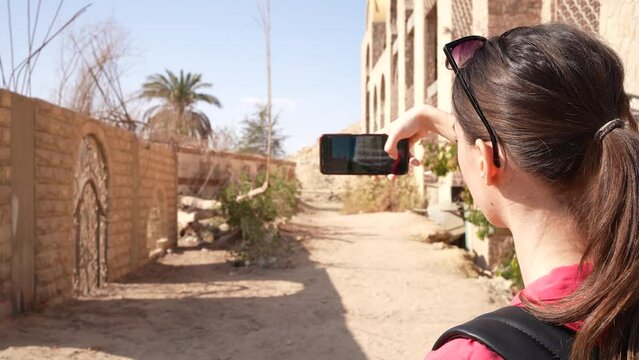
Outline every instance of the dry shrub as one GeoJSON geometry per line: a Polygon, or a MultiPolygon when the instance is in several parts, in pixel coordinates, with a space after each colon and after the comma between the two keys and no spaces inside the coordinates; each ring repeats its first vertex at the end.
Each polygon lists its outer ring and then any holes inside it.
{"type": "Polygon", "coordinates": [[[390,211],[392,212],[403,211],[417,207],[423,206],[423,201],[419,195],[413,176],[408,175],[404,176],[399,176],[393,181],[388,181],[383,178],[376,181],[368,177],[360,177],[351,182],[347,183],[346,188],[342,196],[343,202],[342,212],[346,214],[380,212],[390,211]]]}
{"type": "Polygon", "coordinates": [[[277,219],[287,219],[294,215],[298,207],[298,194],[299,184],[295,178],[291,179],[276,173],[271,174],[267,191],[261,194],[238,201],[236,197],[240,194],[245,194],[265,181],[265,172],[258,174],[257,178],[253,181],[247,178],[242,178],[238,182],[229,184],[220,192],[220,200],[229,225],[234,228],[241,230],[242,239],[236,248],[232,249],[237,264],[248,265],[255,265],[263,267],[282,267],[289,266],[292,253],[292,247],[285,237],[281,236],[277,224],[277,219]]]}

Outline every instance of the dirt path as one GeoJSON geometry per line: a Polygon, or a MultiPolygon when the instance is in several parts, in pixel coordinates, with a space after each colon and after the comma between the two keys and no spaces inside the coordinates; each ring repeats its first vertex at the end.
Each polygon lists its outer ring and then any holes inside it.
{"type": "Polygon", "coordinates": [[[443,249],[413,240],[416,234],[426,234],[434,228],[425,218],[407,213],[389,213],[345,216],[332,212],[307,212],[295,217],[289,227],[303,238],[292,269],[258,269],[234,268],[226,263],[227,256],[225,252],[192,250],[170,255],[117,283],[111,284],[97,295],[0,325],[0,359],[246,359],[421,359],[439,334],[452,325],[500,306],[502,301],[490,297],[492,280],[467,278],[461,269],[464,263],[462,251],[455,249],[443,249]]]}

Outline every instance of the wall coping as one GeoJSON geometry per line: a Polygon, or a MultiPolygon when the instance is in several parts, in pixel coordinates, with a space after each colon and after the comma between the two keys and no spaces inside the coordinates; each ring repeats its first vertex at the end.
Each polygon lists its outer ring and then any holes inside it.
{"type": "MultiPolygon", "coordinates": [[[[231,152],[214,150],[202,150],[194,148],[181,147],[177,149],[177,154],[183,153],[187,154],[200,155],[208,154],[222,156],[235,159],[241,160],[266,161],[266,157],[264,156],[252,154],[231,152]]],[[[296,162],[288,160],[278,159],[272,158],[271,161],[273,164],[296,166],[296,162]]]]}

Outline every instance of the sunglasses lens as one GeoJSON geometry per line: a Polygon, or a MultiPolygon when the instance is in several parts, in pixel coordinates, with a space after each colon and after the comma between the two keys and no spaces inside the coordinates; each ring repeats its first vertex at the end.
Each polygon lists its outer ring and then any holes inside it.
{"type": "Polygon", "coordinates": [[[470,40],[461,43],[455,46],[452,50],[452,56],[458,67],[461,68],[472,58],[476,50],[484,46],[484,41],[480,40],[470,40]]]}

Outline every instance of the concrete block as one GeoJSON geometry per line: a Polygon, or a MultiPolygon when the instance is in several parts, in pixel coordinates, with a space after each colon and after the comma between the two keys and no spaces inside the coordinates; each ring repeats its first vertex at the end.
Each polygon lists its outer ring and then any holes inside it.
{"type": "Polygon", "coordinates": [[[0,127],[8,129],[10,129],[11,125],[11,110],[6,108],[0,108],[0,127]]]}
{"type": "Polygon", "coordinates": [[[55,251],[66,250],[63,246],[66,241],[70,242],[72,241],[70,232],[59,232],[53,233],[40,235],[36,236],[36,245],[37,251],[47,251],[51,250],[55,251]]]}
{"type": "Polygon", "coordinates": [[[10,185],[11,183],[11,175],[12,171],[11,167],[0,167],[0,185],[10,185]]]}
{"type": "MultiPolygon", "coordinates": [[[[11,203],[11,186],[7,185],[0,185],[0,206],[11,203]]],[[[0,171],[4,171],[5,170],[0,170],[0,171]]]]}
{"type": "Polygon", "coordinates": [[[10,160],[10,153],[11,155],[10,149],[9,147],[1,146],[0,147],[0,164],[7,165],[9,164],[10,160]]]}
{"type": "Polygon", "coordinates": [[[53,266],[57,263],[58,259],[58,250],[40,250],[36,252],[35,259],[36,269],[38,272],[45,271],[53,266]]]}
{"type": "Polygon", "coordinates": [[[0,145],[10,147],[11,143],[11,132],[9,128],[6,128],[0,127],[0,145]]]}
{"type": "Polygon", "coordinates": [[[40,236],[49,233],[60,232],[64,232],[71,231],[72,227],[72,220],[70,216],[56,216],[58,217],[40,218],[36,219],[36,235],[40,236]]]}
{"type": "Polygon", "coordinates": [[[38,132],[45,133],[49,131],[49,126],[48,126],[50,119],[49,117],[41,114],[36,113],[34,127],[36,132],[38,132]]]}
{"type": "Polygon", "coordinates": [[[11,108],[11,93],[8,91],[4,90],[0,90],[0,107],[3,108],[11,108]]]}
{"type": "MultiPolygon", "coordinates": [[[[10,244],[11,236],[11,224],[4,224],[0,225],[0,245],[5,244],[3,245],[8,247],[4,248],[0,247],[0,251],[1,251],[6,254],[10,253],[10,248],[8,244],[10,244]]],[[[2,258],[1,254],[0,258],[2,258]]]]}
{"type": "MultiPolygon", "coordinates": [[[[7,225],[11,223],[12,216],[11,213],[11,205],[7,202],[2,202],[0,206],[0,226],[3,225],[7,225]]],[[[0,186],[0,192],[4,192],[5,191],[3,190],[7,188],[7,186],[0,186]]],[[[10,195],[10,188],[9,190],[9,197],[10,195]]]]}

